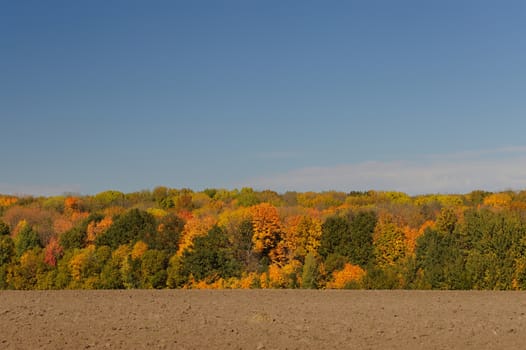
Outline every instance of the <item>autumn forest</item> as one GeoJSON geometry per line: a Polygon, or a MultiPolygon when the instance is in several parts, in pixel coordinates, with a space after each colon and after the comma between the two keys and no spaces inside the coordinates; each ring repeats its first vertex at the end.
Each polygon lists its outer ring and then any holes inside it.
{"type": "Polygon", "coordinates": [[[501,290],[526,289],[526,192],[509,191],[496,193],[481,191],[455,195],[447,194],[410,196],[399,192],[288,192],[281,194],[271,191],[209,189],[202,191],[158,187],[153,190],[125,194],[117,191],[107,191],[93,195],[71,195],[43,197],[0,195],[0,289],[72,289],[203,288],[436,289],[468,289],[501,290]]]}

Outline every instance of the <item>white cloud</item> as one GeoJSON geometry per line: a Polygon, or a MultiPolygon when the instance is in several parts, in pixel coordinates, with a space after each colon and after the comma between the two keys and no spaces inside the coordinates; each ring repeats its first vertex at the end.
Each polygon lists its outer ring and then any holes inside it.
{"type": "Polygon", "coordinates": [[[509,147],[490,150],[463,152],[446,155],[431,155],[418,160],[408,161],[404,160],[383,162],[371,161],[353,164],[347,164],[325,167],[308,167],[270,176],[257,178],[247,181],[246,185],[261,189],[268,188],[280,191],[293,190],[300,191],[343,190],[341,191],[374,189],[378,190],[394,190],[401,191],[411,194],[434,193],[466,193],[476,189],[495,191],[509,189],[517,190],[526,188],[526,147],[509,147]]]}
{"type": "Polygon", "coordinates": [[[45,196],[51,196],[60,195],[66,193],[80,193],[81,189],[80,185],[26,185],[14,184],[0,183],[0,194],[24,195],[45,196]]]}

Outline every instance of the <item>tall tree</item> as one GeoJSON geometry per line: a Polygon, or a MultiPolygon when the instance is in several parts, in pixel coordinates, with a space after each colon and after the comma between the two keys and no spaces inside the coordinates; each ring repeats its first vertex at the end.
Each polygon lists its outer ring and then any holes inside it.
{"type": "Polygon", "coordinates": [[[367,211],[365,212],[359,212],[350,222],[350,238],[345,251],[345,255],[349,256],[351,263],[358,265],[364,268],[372,261],[373,255],[373,235],[377,222],[377,218],[375,213],[371,211],[367,211]]]}
{"type": "Polygon", "coordinates": [[[104,234],[99,235],[96,239],[97,245],[107,245],[115,249],[120,245],[134,242],[141,239],[146,240],[156,233],[155,219],[152,215],[144,211],[137,209],[132,209],[115,219],[111,227],[108,228],[104,234]]]}
{"type": "Polygon", "coordinates": [[[374,235],[374,252],[377,264],[380,267],[393,266],[402,260],[406,254],[406,245],[405,243],[406,239],[403,230],[395,224],[389,214],[380,219],[375,228],[374,235]]]}
{"type": "Polygon", "coordinates": [[[279,261],[283,259],[281,252],[277,250],[278,245],[282,238],[282,226],[278,211],[275,207],[267,203],[262,203],[255,206],[251,207],[253,230],[254,234],[252,239],[254,251],[265,257],[269,257],[273,261],[279,261]]]}
{"type": "Polygon", "coordinates": [[[223,231],[220,227],[215,226],[204,236],[199,236],[195,238],[192,250],[185,250],[182,255],[181,274],[187,278],[191,275],[198,281],[207,279],[210,283],[220,278],[226,278],[240,275],[240,263],[234,257],[230,244],[223,231]]]}
{"type": "Polygon", "coordinates": [[[31,226],[26,223],[24,226],[15,238],[15,246],[16,252],[19,257],[25,252],[33,248],[42,247],[39,236],[38,236],[37,232],[33,230],[31,226]]]}
{"type": "Polygon", "coordinates": [[[331,254],[335,253],[345,257],[346,253],[346,244],[351,241],[350,225],[349,221],[346,217],[332,216],[327,219],[322,225],[322,230],[320,242],[319,253],[322,257],[326,258],[331,254]]]}

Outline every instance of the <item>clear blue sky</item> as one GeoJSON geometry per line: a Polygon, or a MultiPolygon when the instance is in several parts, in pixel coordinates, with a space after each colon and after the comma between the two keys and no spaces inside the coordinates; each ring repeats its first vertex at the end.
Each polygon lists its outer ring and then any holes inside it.
{"type": "Polygon", "coordinates": [[[526,188],[526,1],[389,1],[109,1],[20,1],[1,1],[0,6],[0,193],[57,194],[67,190],[90,194],[111,188],[127,192],[162,186],[194,188],[248,186],[278,190],[337,190],[394,189],[412,193],[469,191],[478,187],[490,190],[526,188]]]}

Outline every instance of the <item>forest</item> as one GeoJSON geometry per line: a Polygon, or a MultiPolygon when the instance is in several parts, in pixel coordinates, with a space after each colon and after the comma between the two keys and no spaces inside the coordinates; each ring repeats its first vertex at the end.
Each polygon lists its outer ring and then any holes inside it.
{"type": "Polygon", "coordinates": [[[244,288],[381,289],[443,289],[526,290],[526,191],[487,192],[479,190],[466,194],[436,194],[412,196],[399,192],[373,191],[357,192],[289,192],[259,191],[249,188],[239,190],[209,189],[201,191],[161,187],[128,194],[112,190],[92,195],[67,194],[51,197],[0,195],[0,289],[81,289],[244,288]]]}

